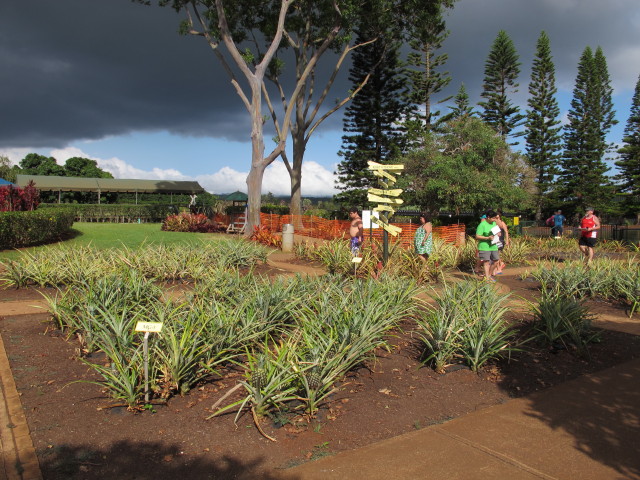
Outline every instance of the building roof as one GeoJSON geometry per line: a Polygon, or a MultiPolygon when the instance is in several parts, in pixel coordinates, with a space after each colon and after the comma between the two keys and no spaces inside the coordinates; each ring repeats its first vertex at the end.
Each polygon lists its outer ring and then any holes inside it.
{"type": "Polygon", "coordinates": [[[248,200],[248,195],[242,192],[238,191],[235,192],[230,194],[223,199],[227,201],[240,202],[247,202],[248,200]]]}
{"type": "Polygon", "coordinates": [[[130,179],[118,179],[96,178],[29,175],[17,175],[17,185],[24,187],[32,180],[37,189],[43,191],[77,191],[104,192],[172,193],[189,194],[202,193],[206,191],[195,181],[150,180],[130,179]]]}

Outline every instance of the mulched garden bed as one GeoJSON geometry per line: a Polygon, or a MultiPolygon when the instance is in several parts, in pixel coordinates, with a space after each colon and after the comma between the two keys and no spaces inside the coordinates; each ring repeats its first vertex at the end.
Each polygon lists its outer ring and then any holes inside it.
{"type": "MultiPolygon", "coordinates": [[[[197,387],[183,397],[172,397],[166,405],[155,406],[154,410],[133,414],[122,407],[115,407],[98,385],[84,382],[98,379],[94,372],[77,358],[76,347],[48,322],[48,314],[22,315],[0,319],[0,328],[45,479],[123,479],[170,478],[183,475],[193,478],[270,478],[272,472],[343,450],[357,448],[377,441],[448,420],[624,362],[637,357],[640,350],[640,337],[612,331],[602,331],[602,342],[591,346],[591,360],[579,359],[566,350],[542,348],[530,343],[524,351],[514,353],[509,360],[486,365],[477,375],[462,365],[452,365],[443,376],[419,365],[420,349],[408,323],[391,338],[392,351],[378,350],[376,360],[349,374],[339,390],[312,421],[286,413],[265,421],[261,427],[278,441],[273,443],[259,434],[250,415],[244,413],[234,426],[235,412],[208,420],[212,406],[227,390],[235,385],[241,373],[229,370],[224,378],[213,379],[197,387]]],[[[535,286],[506,275],[499,281],[509,286],[516,296],[531,297],[535,286]]],[[[40,297],[34,289],[2,291],[3,298],[27,300],[40,297]]],[[[624,318],[624,310],[617,305],[599,304],[597,309],[624,318]]],[[[521,322],[525,313],[511,313],[513,322],[521,322]]],[[[262,266],[260,272],[269,274],[268,267],[262,266]]]]}

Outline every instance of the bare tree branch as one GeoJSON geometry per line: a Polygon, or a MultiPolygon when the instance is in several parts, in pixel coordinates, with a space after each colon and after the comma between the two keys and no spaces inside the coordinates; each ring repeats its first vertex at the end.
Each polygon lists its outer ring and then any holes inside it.
{"type": "MultiPolygon", "coordinates": [[[[202,17],[197,7],[195,0],[192,0],[191,5],[196,16],[204,31],[197,33],[201,36],[204,36],[218,59],[229,76],[232,84],[244,104],[246,109],[251,113],[251,106],[249,101],[230,66],[218,48],[219,44],[213,37],[210,32],[208,25],[202,17]]],[[[185,8],[189,24],[193,28],[194,24],[192,16],[189,8],[185,8]]]]}

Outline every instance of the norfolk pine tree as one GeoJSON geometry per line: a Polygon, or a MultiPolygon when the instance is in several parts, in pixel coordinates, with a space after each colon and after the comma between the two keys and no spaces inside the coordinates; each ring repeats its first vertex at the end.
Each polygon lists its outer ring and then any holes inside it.
{"type": "Polygon", "coordinates": [[[555,96],[557,92],[555,84],[555,67],[552,60],[549,38],[543,30],[538,39],[536,52],[532,68],[531,81],[528,88],[530,96],[528,103],[526,126],[526,153],[529,163],[536,170],[536,183],[538,190],[536,205],[536,218],[539,222],[542,217],[542,211],[545,207],[545,202],[554,185],[554,177],[559,171],[559,163],[562,149],[559,121],[560,110],[555,96]]]}
{"type": "Polygon", "coordinates": [[[619,167],[619,174],[616,178],[621,181],[620,188],[624,191],[629,193],[631,197],[627,203],[631,211],[635,211],[636,217],[636,223],[640,223],[640,116],[640,76],[635,87],[635,92],[632,99],[630,114],[625,127],[623,139],[623,146],[618,151],[620,159],[614,163],[619,167]]]}
{"type": "Polygon", "coordinates": [[[481,115],[485,122],[492,126],[496,132],[506,140],[513,130],[522,124],[522,120],[526,117],[519,113],[519,107],[512,104],[508,97],[508,93],[516,93],[518,85],[517,80],[520,70],[519,58],[512,40],[505,31],[501,30],[494,41],[485,64],[483,90],[480,96],[487,100],[479,103],[483,110],[481,115]]]}
{"type": "Polygon", "coordinates": [[[437,0],[410,0],[403,3],[406,10],[405,17],[412,19],[408,24],[406,33],[411,49],[407,60],[408,66],[407,73],[410,86],[409,101],[417,107],[415,115],[424,127],[424,131],[430,130],[439,112],[434,112],[432,107],[434,95],[440,92],[450,83],[451,79],[448,72],[441,72],[440,68],[448,61],[448,54],[436,54],[449,34],[443,16],[443,8],[452,7],[454,2],[437,0]]]}
{"type": "Polygon", "coordinates": [[[452,111],[440,118],[440,122],[445,123],[452,120],[458,120],[469,117],[474,115],[473,108],[470,106],[469,97],[463,82],[454,98],[454,107],[447,107],[452,111]]]}
{"type": "Polygon", "coordinates": [[[609,169],[604,161],[603,157],[608,148],[605,137],[614,121],[608,74],[606,70],[606,61],[601,52],[597,61],[591,48],[587,46],[580,58],[576,80],[564,135],[564,152],[562,162],[562,170],[559,176],[559,187],[564,197],[565,204],[578,216],[586,206],[592,206],[600,210],[607,210],[611,200],[613,189],[610,181],[606,174],[609,169]]]}
{"type": "MultiPolygon", "coordinates": [[[[361,47],[354,52],[349,79],[355,87],[362,85],[364,78],[368,76],[368,80],[345,111],[343,145],[339,155],[344,158],[339,164],[337,170],[338,179],[336,183],[341,192],[335,196],[336,201],[345,206],[364,206],[367,201],[367,189],[375,185],[374,176],[366,167],[369,160],[381,163],[386,163],[400,154],[402,150],[402,136],[399,123],[409,107],[405,101],[403,78],[398,73],[400,64],[399,55],[400,39],[399,32],[393,29],[388,29],[376,42],[361,47]]],[[[380,31],[383,26],[389,23],[385,17],[394,12],[369,12],[358,34],[357,44],[370,37],[370,31],[380,31]]]]}

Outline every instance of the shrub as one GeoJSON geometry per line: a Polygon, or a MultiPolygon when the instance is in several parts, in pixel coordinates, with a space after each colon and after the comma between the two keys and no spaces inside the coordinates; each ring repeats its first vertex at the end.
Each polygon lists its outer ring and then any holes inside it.
{"type": "Polygon", "coordinates": [[[262,205],[260,211],[267,214],[286,215],[290,214],[290,209],[288,205],[263,204],[262,205]]]}
{"type": "Polygon", "coordinates": [[[280,248],[282,244],[282,238],[276,235],[267,227],[263,225],[259,225],[254,227],[254,231],[250,238],[252,240],[270,247],[280,248]]]}
{"type": "Polygon", "coordinates": [[[36,209],[39,203],[39,192],[35,187],[33,181],[30,181],[28,185],[24,188],[9,186],[0,187],[0,211],[4,212],[9,211],[31,211],[36,209]]]}
{"type": "Polygon", "coordinates": [[[191,232],[208,233],[217,231],[217,226],[203,214],[180,213],[176,215],[171,215],[166,218],[162,224],[161,229],[165,231],[182,232],[191,232]]]}
{"type": "Polygon", "coordinates": [[[443,291],[435,297],[438,308],[430,309],[425,318],[417,320],[418,335],[424,345],[423,362],[431,364],[437,373],[445,373],[445,367],[457,356],[463,358],[474,373],[487,361],[500,358],[516,348],[512,347],[513,331],[504,317],[507,310],[504,306],[509,295],[500,295],[491,284],[474,281],[456,283],[452,286],[445,285],[443,291]]]}
{"type": "MultiPolygon", "coordinates": [[[[87,222],[92,221],[129,222],[135,222],[143,218],[145,222],[160,222],[168,216],[179,212],[180,208],[175,205],[139,204],[134,205],[130,204],[78,204],[64,203],[46,204],[47,208],[69,211],[73,212],[77,221],[87,222]]],[[[40,208],[45,206],[41,204],[40,208]]]]}
{"type": "Polygon", "coordinates": [[[534,305],[530,308],[534,316],[534,327],[537,333],[536,337],[549,346],[555,346],[561,343],[566,349],[573,348],[578,355],[585,357],[589,355],[588,348],[589,344],[599,339],[599,334],[590,327],[594,317],[585,305],[584,300],[549,292],[543,292],[543,296],[538,305],[534,305]]]}
{"type": "Polygon", "coordinates": [[[15,248],[45,243],[58,240],[70,231],[74,221],[74,216],[69,213],[39,210],[35,211],[3,212],[0,216],[0,249],[15,248]]]}

